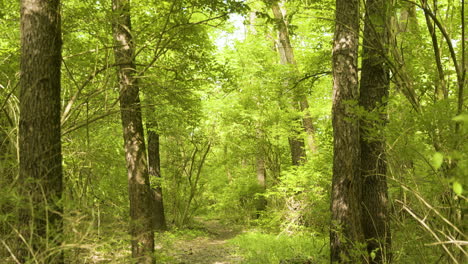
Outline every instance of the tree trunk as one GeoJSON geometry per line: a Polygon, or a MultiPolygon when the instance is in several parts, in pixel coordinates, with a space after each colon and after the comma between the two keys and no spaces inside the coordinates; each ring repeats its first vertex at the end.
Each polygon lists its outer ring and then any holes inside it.
{"type": "MultiPolygon", "coordinates": [[[[290,65],[291,67],[288,80],[294,80],[294,78],[297,74],[296,62],[294,56],[294,52],[290,42],[289,34],[286,21],[283,12],[280,7],[278,1],[273,1],[271,8],[277,23],[278,31],[278,37],[277,46],[280,57],[280,63],[283,65],[290,65]]],[[[312,152],[315,152],[314,131],[313,123],[308,110],[308,104],[306,96],[295,91],[294,89],[292,99],[292,105],[294,110],[304,112],[304,116],[302,122],[302,126],[308,135],[309,142],[308,143],[312,152]]],[[[291,152],[292,162],[293,165],[302,165],[306,160],[305,143],[300,132],[301,131],[293,130],[293,135],[289,137],[289,143],[291,152]]],[[[284,86],[287,87],[291,84],[291,81],[287,81],[284,86]]],[[[293,122],[301,122],[301,120],[297,119],[293,122]]]]}
{"type": "Polygon", "coordinates": [[[257,193],[261,195],[257,197],[256,211],[257,209],[257,218],[261,217],[261,212],[265,211],[267,203],[267,201],[265,198],[264,194],[266,190],[266,174],[265,161],[263,157],[262,153],[258,153],[256,159],[257,182],[261,190],[257,193]]]}
{"type": "Polygon", "coordinates": [[[315,140],[315,128],[313,124],[313,120],[310,114],[308,101],[306,96],[304,95],[303,95],[299,102],[300,102],[300,108],[304,115],[303,120],[303,127],[307,134],[307,142],[309,149],[313,155],[317,153],[317,148],[315,140]]]}
{"type": "MultiPolygon", "coordinates": [[[[61,251],[56,249],[62,244],[62,207],[59,203],[62,197],[62,166],[60,116],[61,44],[60,0],[21,0],[21,63],[20,96],[19,146],[20,162],[19,166],[20,192],[26,203],[19,213],[20,233],[32,247],[37,260],[46,263],[63,263],[63,255],[61,251]]],[[[31,256],[31,252],[23,242],[19,247],[17,256],[22,263],[31,256]]]]}
{"type": "Polygon", "coordinates": [[[159,134],[153,130],[156,128],[152,123],[147,123],[148,139],[148,161],[149,175],[152,176],[156,183],[156,188],[152,189],[152,193],[154,197],[153,204],[153,226],[154,230],[162,231],[167,230],[167,227],[165,217],[163,201],[163,196],[161,184],[162,179],[160,165],[160,155],[159,146],[160,148],[159,134]]]}
{"type": "Polygon", "coordinates": [[[333,119],[334,151],[331,206],[332,219],[330,237],[331,261],[341,263],[356,263],[363,262],[363,258],[355,250],[355,244],[363,242],[362,228],[360,218],[360,167],[360,157],[359,122],[353,112],[352,106],[349,102],[358,101],[359,92],[358,87],[358,69],[357,65],[359,38],[359,0],[336,0],[336,20],[333,50],[333,119]]]}
{"type": "Polygon", "coordinates": [[[134,58],[134,44],[132,40],[130,16],[130,4],[129,0],[112,0],[112,9],[115,16],[113,23],[113,35],[115,43],[114,53],[116,62],[119,66],[118,74],[120,89],[120,104],[125,152],[128,175],[128,186],[130,205],[130,214],[131,220],[130,227],[130,231],[132,239],[132,257],[137,259],[138,263],[154,263],[154,235],[152,225],[152,214],[153,196],[150,188],[148,170],[146,162],[146,156],[139,91],[137,80],[134,76],[136,69],[134,58]]]}
{"type": "Polygon", "coordinates": [[[402,7],[400,12],[400,16],[399,31],[402,32],[406,32],[415,33],[419,32],[419,27],[416,12],[416,7],[414,4],[410,3],[402,2],[402,7]]]}
{"type": "MultiPolygon", "coordinates": [[[[421,111],[420,106],[419,98],[416,93],[413,78],[408,69],[408,65],[411,66],[411,63],[408,64],[403,53],[402,52],[407,49],[411,49],[413,47],[407,47],[402,44],[405,47],[401,47],[397,42],[397,36],[391,36],[391,45],[389,45],[391,57],[390,65],[392,66],[393,80],[395,82],[397,90],[401,91],[411,104],[414,110],[419,113],[421,111]]],[[[420,39],[420,35],[415,6],[411,3],[404,3],[400,13],[400,17],[398,26],[399,34],[408,35],[415,39],[420,39]]]]}
{"type": "Polygon", "coordinates": [[[382,131],[386,121],[385,107],[389,92],[389,71],[385,64],[385,58],[388,51],[388,11],[389,7],[386,0],[367,0],[364,30],[363,53],[360,89],[360,104],[371,116],[377,112],[379,119],[369,118],[361,120],[361,137],[360,141],[361,151],[362,202],[361,217],[364,235],[367,243],[367,251],[375,253],[375,257],[369,259],[369,263],[387,263],[390,259],[391,240],[388,210],[388,199],[386,175],[387,167],[385,157],[385,140],[382,131]]]}

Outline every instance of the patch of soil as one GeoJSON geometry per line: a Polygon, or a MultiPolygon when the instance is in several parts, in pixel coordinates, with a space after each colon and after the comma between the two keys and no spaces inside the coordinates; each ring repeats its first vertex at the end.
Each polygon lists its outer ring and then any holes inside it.
{"type": "Polygon", "coordinates": [[[203,227],[202,228],[210,235],[207,237],[198,237],[192,240],[186,241],[177,241],[174,245],[178,252],[181,252],[175,257],[179,264],[236,264],[241,263],[241,257],[235,255],[235,247],[227,243],[228,240],[236,236],[240,231],[240,229],[233,227],[229,227],[222,225],[218,220],[207,220],[197,219],[203,227]]]}

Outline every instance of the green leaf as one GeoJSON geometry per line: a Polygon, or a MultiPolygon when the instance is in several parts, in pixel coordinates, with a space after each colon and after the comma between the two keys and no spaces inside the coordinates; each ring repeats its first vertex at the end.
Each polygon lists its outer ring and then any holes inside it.
{"type": "Polygon", "coordinates": [[[370,254],[371,259],[374,260],[376,258],[376,254],[373,250],[370,254]]]}
{"type": "Polygon", "coordinates": [[[433,157],[432,160],[432,165],[436,171],[437,170],[438,170],[441,166],[443,162],[443,154],[442,154],[438,152],[436,152],[433,157]]]}
{"type": "Polygon", "coordinates": [[[457,116],[453,118],[451,119],[456,122],[460,122],[467,123],[468,121],[468,114],[462,114],[457,116]]]}
{"type": "Polygon", "coordinates": [[[455,181],[452,186],[453,190],[457,195],[461,195],[463,192],[463,186],[457,181],[455,181]]]}

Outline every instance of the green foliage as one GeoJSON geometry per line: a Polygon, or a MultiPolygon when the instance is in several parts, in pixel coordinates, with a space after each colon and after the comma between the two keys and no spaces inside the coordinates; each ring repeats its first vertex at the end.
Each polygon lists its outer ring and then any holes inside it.
{"type": "Polygon", "coordinates": [[[433,155],[432,160],[432,165],[435,170],[437,170],[441,167],[443,162],[443,158],[444,158],[442,154],[438,152],[437,152],[433,155]]]}
{"type": "MultiPolygon", "coordinates": [[[[278,263],[283,260],[310,260],[317,263],[328,262],[329,205],[333,157],[333,134],[331,124],[332,81],[330,44],[333,36],[334,0],[283,1],[297,64],[293,67],[280,65],[277,49],[275,21],[272,17],[269,1],[218,1],[196,0],[158,1],[132,1],[133,36],[137,52],[135,56],[145,122],[158,125],[152,129],[160,135],[162,184],[166,212],[171,231],[157,235],[157,260],[162,263],[175,263],[179,253],[178,242],[208,236],[205,231],[192,227],[197,216],[220,218],[225,223],[252,226],[269,233],[252,232],[243,234],[232,240],[247,263],[278,263]],[[315,130],[316,154],[307,149],[307,162],[302,166],[292,167],[288,142],[292,135],[307,139],[300,120],[306,113],[291,107],[291,98],[303,95],[307,98],[315,130]],[[265,189],[257,181],[258,159],[264,160],[266,179],[265,189]],[[250,12],[257,17],[250,22],[250,12]],[[259,206],[266,200],[266,209],[259,206]]],[[[362,123],[363,137],[368,140],[385,138],[392,221],[393,255],[395,263],[430,263],[450,261],[449,253],[463,257],[463,252],[451,243],[446,251],[439,245],[426,246],[439,240],[429,231],[435,231],[440,240],[465,239],[456,228],[466,233],[466,198],[468,182],[467,115],[464,107],[459,114],[457,82],[454,65],[440,31],[436,31],[447,93],[441,97],[434,91],[441,82],[436,66],[432,41],[421,9],[414,9],[415,17],[406,21],[400,16],[412,5],[406,1],[397,1],[392,9],[399,24],[392,37],[395,47],[389,51],[388,65],[392,70],[390,96],[375,110],[369,113],[352,101],[348,106],[362,123]],[[407,101],[411,91],[417,99],[417,107],[407,101]],[[378,122],[383,115],[388,120],[368,127],[365,122],[378,122]],[[399,29],[406,22],[410,23],[407,31],[399,29]]],[[[85,1],[62,1],[63,66],[62,71],[62,140],[63,144],[65,257],[73,263],[129,263],[128,206],[127,178],[118,107],[118,86],[116,80],[111,29],[111,0],[85,1]]],[[[19,1],[0,1],[0,113],[0,242],[11,246],[20,241],[10,227],[17,221],[16,210],[21,205],[15,189],[18,162],[17,149],[19,58],[20,53],[19,1]]],[[[438,16],[455,45],[455,56],[461,56],[460,2],[443,0],[438,2],[438,16]]],[[[0,263],[10,253],[0,244],[0,263]]]]}
{"type": "Polygon", "coordinates": [[[282,230],[283,232],[294,233],[305,228],[311,229],[317,232],[325,232],[324,227],[328,225],[329,219],[329,201],[330,177],[331,168],[330,156],[322,156],[311,159],[305,166],[297,167],[292,167],[288,170],[284,170],[277,185],[267,191],[266,196],[269,202],[269,213],[264,215],[269,220],[264,220],[270,228],[282,230]]]}
{"type": "Polygon", "coordinates": [[[256,264],[275,263],[280,263],[280,261],[297,260],[302,260],[301,264],[308,260],[314,262],[320,263],[327,262],[329,258],[328,242],[327,238],[315,234],[307,233],[298,234],[291,236],[283,235],[265,234],[257,232],[249,232],[238,236],[230,241],[231,243],[239,248],[239,253],[244,259],[242,263],[256,264]]]}
{"type": "Polygon", "coordinates": [[[220,189],[216,189],[212,190],[212,205],[209,207],[213,214],[223,216],[224,219],[229,222],[242,223],[246,223],[251,221],[256,218],[256,210],[262,190],[252,175],[246,174],[251,177],[241,177],[235,178],[227,185],[220,189]]]}

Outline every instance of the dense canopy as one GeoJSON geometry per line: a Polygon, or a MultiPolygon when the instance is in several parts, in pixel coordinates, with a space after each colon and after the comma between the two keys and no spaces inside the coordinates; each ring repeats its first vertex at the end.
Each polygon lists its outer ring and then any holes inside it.
{"type": "Polygon", "coordinates": [[[356,263],[466,263],[468,259],[467,214],[468,156],[468,114],[465,102],[468,70],[465,0],[183,0],[163,1],[97,0],[0,0],[0,263],[356,263]]]}

